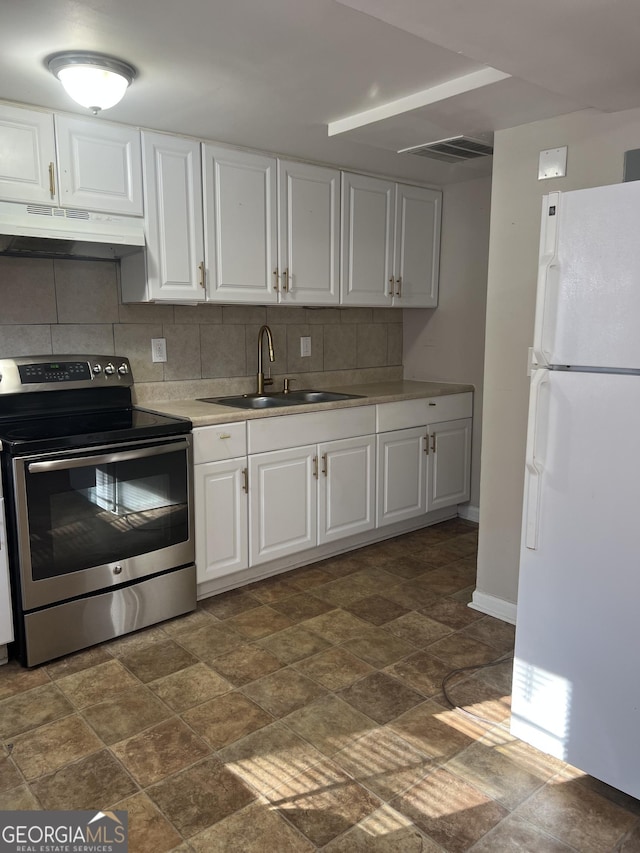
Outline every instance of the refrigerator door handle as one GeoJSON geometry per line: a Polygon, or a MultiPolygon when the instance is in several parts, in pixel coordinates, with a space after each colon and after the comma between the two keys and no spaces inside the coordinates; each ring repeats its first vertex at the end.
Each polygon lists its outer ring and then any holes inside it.
{"type": "Polygon", "coordinates": [[[544,437],[546,433],[546,426],[541,424],[541,401],[542,391],[549,378],[549,371],[545,369],[538,369],[533,372],[530,393],[530,403],[528,421],[525,481],[524,530],[525,547],[533,550],[537,549],[538,544],[540,501],[541,500],[544,451],[544,437]]]}
{"type": "Polygon", "coordinates": [[[544,366],[554,363],[555,330],[560,271],[557,253],[559,212],[560,208],[560,192],[555,192],[543,197],[540,243],[539,267],[537,285],[535,320],[533,348],[533,362],[537,365],[544,366]]]}

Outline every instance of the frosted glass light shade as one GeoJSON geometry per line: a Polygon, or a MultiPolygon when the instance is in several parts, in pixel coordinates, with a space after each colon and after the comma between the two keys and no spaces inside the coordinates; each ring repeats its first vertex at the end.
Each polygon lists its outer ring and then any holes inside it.
{"type": "Polygon", "coordinates": [[[131,66],[119,60],[99,54],[77,52],[56,55],[48,59],[49,70],[59,79],[69,96],[79,104],[96,114],[101,110],[111,108],[121,100],[127,88],[137,74],[131,66]]]}

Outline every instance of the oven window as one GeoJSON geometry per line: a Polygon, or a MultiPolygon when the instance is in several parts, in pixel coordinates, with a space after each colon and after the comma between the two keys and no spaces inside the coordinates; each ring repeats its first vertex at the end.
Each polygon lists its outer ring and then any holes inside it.
{"type": "Polygon", "coordinates": [[[85,465],[48,471],[25,471],[32,569],[33,580],[41,580],[132,557],[187,541],[189,536],[187,461],[185,449],[180,449],[156,455],[105,463],[92,463],[90,455],[85,465]]]}

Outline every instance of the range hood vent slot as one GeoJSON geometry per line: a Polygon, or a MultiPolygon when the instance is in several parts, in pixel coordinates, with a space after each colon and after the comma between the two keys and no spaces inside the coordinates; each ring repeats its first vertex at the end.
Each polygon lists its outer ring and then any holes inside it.
{"type": "Polygon", "coordinates": [[[493,155],[493,146],[477,139],[460,135],[457,136],[399,150],[398,154],[407,153],[453,164],[464,161],[493,155]]]}

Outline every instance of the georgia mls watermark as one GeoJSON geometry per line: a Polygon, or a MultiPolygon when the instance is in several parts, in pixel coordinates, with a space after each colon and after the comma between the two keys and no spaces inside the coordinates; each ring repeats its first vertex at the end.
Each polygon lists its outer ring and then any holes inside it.
{"type": "Polygon", "coordinates": [[[0,811],[0,853],[128,853],[128,813],[124,811],[0,811]]]}

